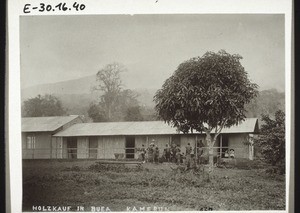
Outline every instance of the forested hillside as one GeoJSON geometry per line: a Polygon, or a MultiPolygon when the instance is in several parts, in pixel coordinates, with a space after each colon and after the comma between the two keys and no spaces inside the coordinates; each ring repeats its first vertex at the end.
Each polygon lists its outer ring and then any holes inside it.
{"type": "Polygon", "coordinates": [[[264,90],[259,92],[259,95],[246,106],[247,113],[247,117],[256,117],[261,118],[261,114],[269,114],[270,116],[275,114],[275,112],[279,110],[283,110],[284,112],[285,106],[285,96],[284,92],[279,92],[275,89],[272,89],[268,90],[264,90]]]}
{"type": "MultiPolygon", "coordinates": [[[[285,106],[285,94],[274,89],[269,90],[264,90],[259,93],[258,97],[246,106],[247,113],[247,117],[256,117],[260,118],[262,114],[266,114],[273,115],[278,109],[284,110],[285,106]]],[[[97,102],[98,98],[97,94],[93,93],[69,94],[55,93],[51,93],[60,99],[64,108],[66,108],[68,114],[77,114],[84,115],[88,118],[88,109],[91,102],[97,102]]],[[[153,97],[156,91],[157,90],[151,89],[137,89],[133,90],[138,94],[137,99],[140,106],[140,110],[144,120],[153,120],[157,119],[155,115],[153,97]]]]}
{"type": "MultiPolygon", "coordinates": [[[[99,97],[99,93],[92,92],[92,87],[96,84],[95,76],[88,76],[77,79],[50,84],[44,84],[22,89],[22,103],[29,98],[33,98],[40,94],[40,95],[51,94],[60,99],[63,106],[66,109],[68,114],[78,114],[88,116],[87,112],[91,103],[97,103],[99,97]]],[[[269,90],[264,90],[259,92],[259,95],[246,106],[247,113],[247,117],[256,117],[260,118],[262,113],[272,115],[279,109],[284,110],[285,106],[285,96],[284,92],[279,92],[275,89],[271,89],[269,90]]],[[[128,87],[137,94],[138,94],[137,99],[139,103],[141,113],[145,120],[153,120],[157,119],[155,115],[153,97],[157,90],[155,89],[128,87]]]]}

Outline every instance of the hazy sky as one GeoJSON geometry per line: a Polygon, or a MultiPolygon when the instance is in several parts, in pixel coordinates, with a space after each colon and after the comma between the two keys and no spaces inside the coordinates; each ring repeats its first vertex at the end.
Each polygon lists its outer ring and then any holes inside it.
{"type": "Polygon", "coordinates": [[[123,76],[125,86],[129,88],[160,88],[165,79],[172,75],[179,64],[192,57],[201,56],[207,51],[216,51],[223,49],[232,54],[239,54],[244,58],[241,62],[249,74],[250,79],[259,85],[261,89],[275,88],[284,92],[284,15],[133,15],[92,15],[87,16],[29,16],[21,17],[20,23],[21,59],[21,87],[25,88],[37,84],[49,83],[73,79],[94,74],[105,65],[112,62],[121,62],[128,70],[123,76]]]}

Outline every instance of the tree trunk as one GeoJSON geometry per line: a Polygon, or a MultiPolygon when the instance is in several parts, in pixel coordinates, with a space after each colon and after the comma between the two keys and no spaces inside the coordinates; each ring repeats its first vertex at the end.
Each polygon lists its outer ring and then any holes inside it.
{"type": "Polygon", "coordinates": [[[111,107],[109,105],[108,110],[108,121],[111,121],[111,107]]]}
{"type": "Polygon", "coordinates": [[[111,121],[111,115],[112,107],[112,103],[109,101],[107,101],[106,105],[106,109],[107,117],[108,121],[111,121]]]}
{"type": "Polygon", "coordinates": [[[210,172],[213,171],[214,165],[214,152],[213,148],[217,137],[217,135],[216,135],[212,138],[210,133],[208,133],[206,138],[209,149],[208,151],[209,159],[209,170],[210,172]]]}
{"type": "Polygon", "coordinates": [[[213,150],[212,139],[210,133],[207,133],[206,135],[206,139],[208,147],[208,151],[209,165],[209,171],[212,171],[213,167],[213,150]]]}

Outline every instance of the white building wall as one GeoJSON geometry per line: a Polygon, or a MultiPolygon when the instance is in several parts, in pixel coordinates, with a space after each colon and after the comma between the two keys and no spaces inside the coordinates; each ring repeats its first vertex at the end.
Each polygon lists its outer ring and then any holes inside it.
{"type": "Polygon", "coordinates": [[[248,138],[248,134],[230,134],[228,139],[229,141],[229,149],[234,149],[235,151],[235,158],[249,158],[249,149],[248,145],[244,144],[245,140],[246,142],[248,138]]]}
{"type": "Polygon", "coordinates": [[[52,151],[51,158],[57,159],[61,159],[63,156],[63,138],[61,137],[52,137],[52,151]]]}
{"type": "Polygon", "coordinates": [[[97,158],[104,159],[115,159],[115,153],[122,154],[122,153],[125,154],[125,137],[123,136],[104,136],[98,138],[98,147],[99,147],[98,151],[97,158]]]}
{"type": "Polygon", "coordinates": [[[22,133],[22,149],[23,147],[22,154],[22,158],[25,159],[50,159],[51,157],[51,142],[52,138],[51,136],[51,132],[34,132],[32,133],[22,133]],[[34,137],[35,139],[35,148],[31,149],[26,148],[27,139],[27,135],[30,135],[34,137]]]}

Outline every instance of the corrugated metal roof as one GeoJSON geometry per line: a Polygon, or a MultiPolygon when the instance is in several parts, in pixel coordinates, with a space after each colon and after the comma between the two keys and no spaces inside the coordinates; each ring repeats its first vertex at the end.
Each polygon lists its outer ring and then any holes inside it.
{"type": "MultiPolygon", "coordinates": [[[[79,123],[72,126],[66,129],[55,134],[54,136],[68,137],[73,136],[101,136],[124,135],[163,135],[178,134],[175,128],[172,127],[162,121],[142,121],[140,122],[113,122],[91,123],[79,123]]],[[[256,133],[258,126],[257,122],[257,118],[247,118],[245,121],[238,125],[223,129],[222,133],[256,133]]]]}
{"type": "Polygon", "coordinates": [[[37,132],[54,131],[61,127],[62,126],[79,117],[78,115],[74,115],[70,116],[62,116],[42,117],[23,117],[22,120],[22,132],[37,132]]]}
{"type": "Polygon", "coordinates": [[[258,133],[259,129],[258,123],[258,119],[256,118],[246,118],[243,122],[238,125],[231,126],[230,128],[223,128],[221,132],[224,133],[258,133]]]}

